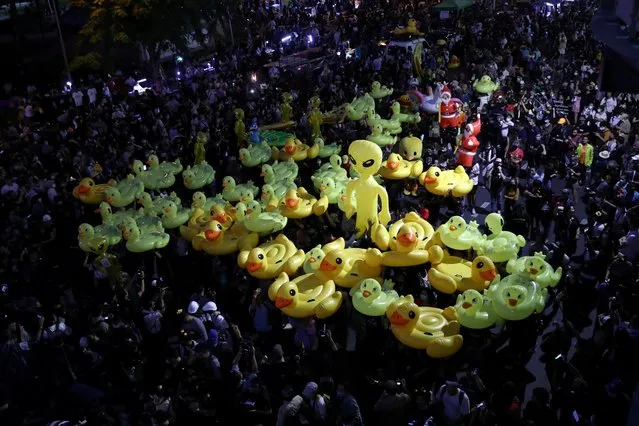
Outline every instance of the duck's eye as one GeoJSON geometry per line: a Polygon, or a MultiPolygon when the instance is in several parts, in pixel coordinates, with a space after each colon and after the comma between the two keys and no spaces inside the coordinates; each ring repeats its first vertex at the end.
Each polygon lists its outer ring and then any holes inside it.
{"type": "Polygon", "coordinates": [[[264,255],[262,254],[258,254],[258,256],[257,256],[259,260],[263,260],[264,259],[264,255]]]}
{"type": "Polygon", "coordinates": [[[522,296],[521,294],[517,296],[517,299],[521,300],[522,298],[523,300],[523,294],[522,296]]]}
{"type": "Polygon", "coordinates": [[[350,155],[349,154],[349,159],[352,164],[355,165],[357,164],[354,158],[350,155]]]}
{"type": "Polygon", "coordinates": [[[538,269],[543,270],[545,269],[545,265],[541,265],[543,266],[539,266],[541,267],[538,269]]]}
{"type": "Polygon", "coordinates": [[[439,177],[440,175],[440,173],[438,172],[436,172],[434,173],[436,177],[439,177]]]}
{"type": "Polygon", "coordinates": [[[222,226],[219,224],[218,223],[217,228],[218,230],[222,230],[222,226]]]}
{"type": "Polygon", "coordinates": [[[93,186],[94,184],[94,182],[89,181],[88,184],[88,186],[93,186]]]}
{"type": "Polygon", "coordinates": [[[340,258],[336,258],[336,264],[342,264],[342,259],[340,258]]]}
{"type": "Polygon", "coordinates": [[[484,263],[482,262],[478,262],[477,267],[481,269],[482,268],[484,267],[484,263]]]}
{"type": "Polygon", "coordinates": [[[503,218],[500,218],[500,223],[502,227],[504,226],[504,222],[503,218]]]}
{"type": "Polygon", "coordinates": [[[375,287],[374,289],[373,287],[373,292],[377,292],[378,290],[379,289],[375,287]]]}
{"type": "Polygon", "coordinates": [[[507,297],[511,297],[511,293],[509,292],[507,292],[506,295],[507,297]]]}
{"type": "Polygon", "coordinates": [[[296,291],[294,289],[290,289],[292,290],[289,290],[289,294],[290,296],[294,296],[296,295],[296,291]]]}
{"type": "Polygon", "coordinates": [[[478,302],[478,300],[476,297],[472,299],[472,303],[474,304],[478,302]]]}
{"type": "Polygon", "coordinates": [[[366,289],[367,288],[367,284],[365,282],[362,286],[363,289],[366,289]]]}
{"type": "Polygon", "coordinates": [[[532,267],[534,265],[532,261],[528,263],[530,264],[529,265],[532,267]]]}
{"type": "Polygon", "coordinates": [[[410,319],[414,319],[416,315],[414,311],[409,311],[408,316],[410,319]]]}
{"type": "Polygon", "coordinates": [[[417,152],[414,152],[413,155],[416,156],[417,156],[417,152]]]}
{"type": "Polygon", "coordinates": [[[363,166],[367,168],[373,166],[375,162],[375,160],[373,159],[369,159],[363,163],[363,166]]]}

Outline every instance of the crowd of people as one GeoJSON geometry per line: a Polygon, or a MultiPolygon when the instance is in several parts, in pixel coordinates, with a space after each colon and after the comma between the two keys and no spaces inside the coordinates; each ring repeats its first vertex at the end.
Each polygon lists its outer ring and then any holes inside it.
{"type": "MultiPolygon", "coordinates": [[[[248,44],[238,47],[218,46],[214,66],[200,72],[196,61],[179,80],[169,79],[141,94],[133,91],[136,77],[86,75],[64,90],[33,84],[4,84],[2,96],[11,102],[1,113],[0,194],[3,241],[0,273],[3,335],[0,356],[0,424],[134,425],[195,424],[290,425],[625,425],[639,376],[634,365],[639,352],[637,265],[639,258],[639,177],[638,96],[600,92],[596,84],[600,53],[588,30],[594,5],[577,1],[550,15],[498,5],[493,12],[476,5],[443,20],[424,5],[357,9],[325,3],[310,11],[296,4],[279,11],[261,6],[248,13],[248,44]],[[317,94],[328,112],[364,93],[376,79],[395,89],[395,94],[445,81],[455,96],[466,103],[470,115],[482,114],[479,155],[469,173],[477,189],[462,201],[430,194],[420,187],[387,184],[393,219],[428,208],[433,227],[455,212],[470,217],[500,210],[509,229],[529,238],[524,252],[545,251],[549,263],[566,271],[543,313],[496,330],[464,331],[464,348],[450,359],[436,360],[394,341],[384,318],[363,317],[348,302],[329,320],[288,320],[266,297],[267,282],[258,281],[236,266],[235,259],[194,252],[177,234],[162,251],[136,254],[116,248],[118,276],[77,247],[77,225],[97,222],[94,211],[71,197],[71,189],[86,175],[100,181],[128,175],[132,161],[155,153],[163,160],[179,159],[191,165],[198,132],[208,135],[206,158],[220,176],[258,179],[239,163],[233,109],[244,108],[248,124],[279,122],[281,93],[292,92],[298,138],[310,140],[310,98],[317,94]],[[339,57],[316,71],[281,68],[263,73],[263,65],[274,60],[266,51],[288,33],[311,27],[315,44],[339,57]],[[423,51],[424,76],[413,75],[413,51],[388,54],[378,42],[411,14],[425,31],[431,29],[446,40],[423,51]],[[500,90],[481,106],[471,83],[484,74],[499,82],[500,90]],[[447,66],[454,55],[463,65],[452,71],[447,66]],[[354,56],[334,54],[354,48],[354,56]]],[[[341,236],[350,239],[355,227],[339,210],[329,210],[330,214],[287,225],[284,233],[305,251],[341,236]]],[[[437,128],[436,116],[426,115],[410,132],[424,136],[424,164],[454,166],[455,141],[437,128]]],[[[394,269],[392,278],[399,294],[414,294],[422,305],[449,307],[452,299],[431,289],[423,268],[394,269]]],[[[325,140],[344,144],[365,137],[369,128],[356,121],[322,127],[325,140]]],[[[314,162],[300,162],[300,185],[309,188],[314,162]]],[[[207,195],[220,191],[220,182],[214,182],[207,195]]],[[[185,200],[191,193],[176,187],[185,200]]]]}

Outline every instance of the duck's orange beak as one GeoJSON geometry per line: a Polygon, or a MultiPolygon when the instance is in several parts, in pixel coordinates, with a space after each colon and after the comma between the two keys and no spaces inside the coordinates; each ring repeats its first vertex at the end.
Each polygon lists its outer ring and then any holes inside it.
{"type": "Polygon", "coordinates": [[[309,259],[309,263],[316,263],[316,259],[312,257],[309,259]]]}
{"type": "Polygon", "coordinates": [[[366,298],[368,298],[371,294],[371,292],[367,290],[364,290],[362,293],[362,295],[366,298]]]}
{"type": "Polygon", "coordinates": [[[296,152],[297,148],[295,145],[288,145],[290,146],[286,146],[284,149],[287,154],[292,155],[296,152]]]}
{"type": "Polygon", "coordinates": [[[391,324],[401,326],[406,325],[409,321],[396,311],[391,315],[390,320],[391,324]]]}
{"type": "MultiPolygon", "coordinates": [[[[192,181],[191,178],[184,178],[184,182],[187,184],[191,184],[192,181]]],[[[223,187],[225,186],[223,183],[223,187]]]]}
{"type": "Polygon", "coordinates": [[[399,166],[399,162],[393,161],[387,161],[387,168],[390,170],[396,170],[398,167],[399,166]]]}
{"type": "Polygon", "coordinates": [[[472,305],[472,304],[468,302],[464,302],[462,305],[462,308],[467,309],[471,307],[472,305]]]}
{"type": "Polygon", "coordinates": [[[338,267],[334,265],[329,262],[325,259],[324,259],[321,264],[320,266],[320,270],[325,271],[335,271],[337,268],[338,267]]]}
{"type": "Polygon", "coordinates": [[[166,213],[168,213],[172,210],[171,209],[167,207],[167,208],[164,209],[165,214],[166,213]]]}
{"type": "Polygon", "coordinates": [[[84,238],[86,234],[85,232],[79,232],[78,234],[78,238],[84,238]]]}
{"type": "Polygon", "coordinates": [[[245,212],[246,214],[250,214],[254,211],[251,209],[246,209],[245,212]]]}
{"type": "Polygon", "coordinates": [[[453,225],[450,225],[449,228],[450,231],[456,231],[457,229],[457,227],[453,225]]]}
{"type": "Polygon", "coordinates": [[[287,199],[286,202],[287,207],[291,209],[295,208],[299,203],[299,199],[287,199]]]}
{"type": "Polygon", "coordinates": [[[225,182],[223,182],[222,185],[223,188],[225,188],[229,185],[225,182]]]}
{"type": "Polygon", "coordinates": [[[403,245],[404,246],[410,246],[416,242],[416,237],[414,233],[412,232],[404,232],[406,233],[399,234],[397,240],[398,238],[399,243],[403,245]]]}
{"type": "Polygon", "coordinates": [[[328,187],[325,185],[320,185],[319,187],[320,191],[325,191],[328,187]]]}
{"type": "Polygon", "coordinates": [[[260,174],[261,177],[264,177],[266,175],[264,171],[261,171],[260,174]]]}
{"type": "Polygon", "coordinates": [[[111,204],[113,200],[112,201],[112,197],[108,197],[104,200],[108,203],[111,204]]]}
{"type": "Polygon", "coordinates": [[[90,187],[85,185],[79,185],[77,191],[78,189],[78,193],[82,194],[86,194],[86,193],[90,192],[90,187]]]}
{"type": "Polygon", "coordinates": [[[481,271],[480,270],[479,274],[481,278],[487,281],[492,281],[497,275],[495,268],[487,270],[481,271]]]}
{"type": "Polygon", "coordinates": [[[516,306],[518,302],[517,299],[508,299],[508,302],[511,307],[515,307],[516,306]]]}
{"type": "Polygon", "coordinates": [[[281,309],[286,307],[293,303],[293,299],[290,299],[279,297],[276,298],[276,302],[275,304],[278,309],[281,309]]]}
{"type": "Polygon", "coordinates": [[[224,223],[227,221],[227,216],[225,212],[222,213],[214,217],[215,220],[223,224],[224,223]]]}
{"type": "Polygon", "coordinates": [[[539,271],[535,268],[529,268],[529,270],[528,270],[531,275],[536,275],[538,272],[539,271]]]}
{"type": "Polygon", "coordinates": [[[261,262],[248,262],[247,265],[247,270],[250,272],[255,272],[259,270],[262,266],[261,262]]]}
{"type": "Polygon", "coordinates": [[[215,241],[220,237],[221,233],[219,230],[212,230],[208,229],[210,230],[205,230],[205,238],[209,241],[215,241]]]}
{"type": "Polygon", "coordinates": [[[428,184],[431,184],[437,182],[437,177],[427,176],[424,178],[424,182],[428,184]]]}

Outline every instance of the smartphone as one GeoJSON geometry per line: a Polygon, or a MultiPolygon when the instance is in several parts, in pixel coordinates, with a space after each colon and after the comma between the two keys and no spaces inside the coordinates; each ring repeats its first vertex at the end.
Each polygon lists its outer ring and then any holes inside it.
{"type": "Polygon", "coordinates": [[[3,294],[7,294],[8,292],[8,284],[2,284],[1,289],[1,293],[3,294]]]}
{"type": "Polygon", "coordinates": [[[577,423],[580,421],[580,417],[577,411],[576,410],[572,412],[572,417],[574,422],[577,423]]]}
{"type": "Polygon", "coordinates": [[[558,360],[563,359],[563,354],[558,354],[555,358],[555,360],[558,360]]]}

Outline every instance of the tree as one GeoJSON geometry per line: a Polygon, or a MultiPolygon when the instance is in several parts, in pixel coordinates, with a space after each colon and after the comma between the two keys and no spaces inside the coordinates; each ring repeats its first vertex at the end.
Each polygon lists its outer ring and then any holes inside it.
{"type": "Polygon", "coordinates": [[[149,55],[149,61],[155,73],[158,69],[161,52],[170,48],[183,52],[187,51],[189,38],[200,32],[203,1],[199,0],[74,0],[74,6],[85,8],[89,11],[89,19],[81,31],[81,35],[92,44],[101,44],[104,53],[108,55],[115,46],[129,44],[137,44],[147,51],[149,55]]]}

